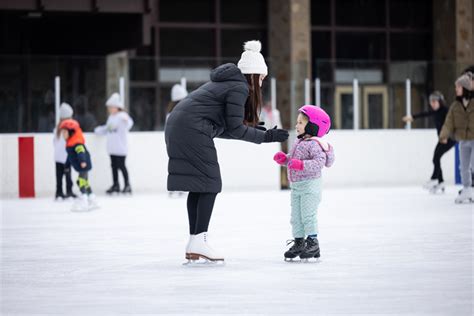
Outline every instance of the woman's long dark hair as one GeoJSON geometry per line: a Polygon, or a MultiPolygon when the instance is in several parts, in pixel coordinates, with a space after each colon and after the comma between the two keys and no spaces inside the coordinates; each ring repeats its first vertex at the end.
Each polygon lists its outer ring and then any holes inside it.
{"type": "Polygon", "coordinates": [[[257,126],[259,122],[259,116],[261,109],[263,101],[262,92],[261,88],[259,84],[260,76],[259,74],[245,74],[249,87],[249,95],[245,105],[244,124],[250,126],[257,126]]]}

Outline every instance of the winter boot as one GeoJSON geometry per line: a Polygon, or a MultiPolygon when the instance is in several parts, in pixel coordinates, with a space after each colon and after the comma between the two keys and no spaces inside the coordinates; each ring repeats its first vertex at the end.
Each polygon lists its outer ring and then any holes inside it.
{"type": "Polygon", "coordinates": [[[118,184],[115,184],[111,186],[106,192],[107,194],[120,193],[120,189],[118,184]]]}
{"type": "Polygon", "coordinates": [[[320,251],[318,239],[315,237],[308,237],[306,240],[306,244],[304,249],[300,255],[300,259],[318,258],[320,257],[320,251]]]}
{"type": "Polygon", "coordinates": [[[204,259],[208,261],[215,262],[222,261],[223,263],[224,259],[223,256],[218,253],[209,246],[208,242],[208,238],[207,231],[193,236],[195,237],[191,239],[188,251],[189,251],[189,260],[195,260],[204,259]]]}
{"type": "Polygon", "coordinates": [[[288,259],[292,259],[300,255],[302,251],[303,251],[305,247],[305,243],[304,238],[295,238],[295,239],[288,242],[287,245],[293,243],[293,245],[289,250],[284,253],[285,260],[288,259]]]}

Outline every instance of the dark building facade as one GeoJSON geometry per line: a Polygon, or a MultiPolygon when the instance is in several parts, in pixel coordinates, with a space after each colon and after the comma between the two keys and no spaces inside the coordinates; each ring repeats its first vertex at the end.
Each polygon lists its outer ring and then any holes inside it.
{"type": "MultiPolygon", "coordinates": [[[[188,90],[192,90],[207,80],[210,69],[224,62],[238,62],[244,40],[261,39],[271,75],[276,78],[278,107],[282,112],[283,123],[288,128],[293,127],[291,110],[304,102],[304,79],[311,79],[311,100],[315,98],[314,79],[319,77],[321,84],[321,104],[331,113],[336,128],[352,128],[352,78],[358,78],[360,86],[360,128],[398,128],[403,126],[400,119],[405,113],[405,79],[411,79],[413,112],[427,107],[427,95],[434,89],[443,90],[448,99],[452,97],[453,80],[463,67],[473,63],[473,5],[471,0],[166,0],[5,0],[0,2],[0,106],[3,115],[0,121],[0,132],[50,132],[54,126],[54,76],[61,78],[61,100],[70,103],[87,131],[106,117],[104,103],[108,94],[118,90],[118,78],[124,76],[126,83],[126,104],[136,123],[135,130],[159,130],[163,128],[171,86],[186,76],[188,90]]],[[[430,122],[417,122],[417,127],[429,127],[430,122]]],[[[269,98],[268,81],[264,95],[269,98]]]]}

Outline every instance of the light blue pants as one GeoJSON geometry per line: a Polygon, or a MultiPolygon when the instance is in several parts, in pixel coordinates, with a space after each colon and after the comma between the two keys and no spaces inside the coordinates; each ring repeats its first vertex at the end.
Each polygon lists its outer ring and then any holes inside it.
{"type": "Polygon", "coordinates": [[[319,204],[321,200],[321,178],[313,179],[304,181],[294,182],[290,184],[291,190],[291,205],[292,209],[291,216],[292,233],[294,238],[303,238],[309,235],[313,235],[318,233],[317,212],[319,204]]]}
{"type": "Polygon", "coordinates": [[[460,155],[460,170],[462,183],[465,188],[471,187],[472,183],[472,170],[474,170],[474,140],[459,141],[460,155]]]}

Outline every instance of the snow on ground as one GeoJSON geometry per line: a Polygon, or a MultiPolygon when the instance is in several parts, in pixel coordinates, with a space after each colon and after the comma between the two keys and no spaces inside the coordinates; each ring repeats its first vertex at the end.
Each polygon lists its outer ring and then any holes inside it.
{"type": "Polygon", "coordinates": [[[473,229],[473,205],[453,205],[456,187],[450,187],[445,195],[432,196],[418,188],[325,189],[319,213],[322,259],[318,264],[285,263],[282,259],[290,235],[289,216],[289,192],[232,192],[219,194],[210,231],[211,244],[226,255],[226,266],[190,268],[182,265],[187,234],[187,221],[184,198],[170,199],[166,194],[138,195],[131,197],[98,197],[102,209],[89,213],[73,213],[69,211],[71,202],[54,202],[50,199],[1,200],[1,315],[24,315],[36,313],[69,315],[158,314],[351,314],[413,314],[472,315],[473,229]]]}

